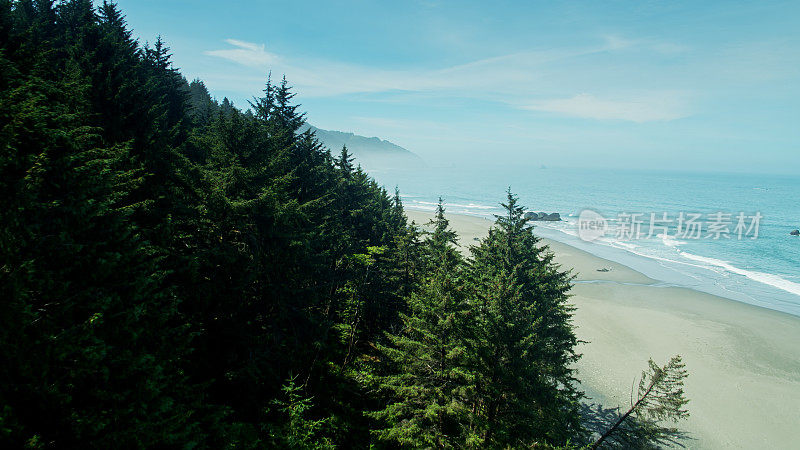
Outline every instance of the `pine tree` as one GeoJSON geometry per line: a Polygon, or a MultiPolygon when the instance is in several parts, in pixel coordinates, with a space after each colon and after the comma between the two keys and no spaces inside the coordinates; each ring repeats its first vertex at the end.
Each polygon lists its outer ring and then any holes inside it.
{"type": "Polygon", "coordinates": [[[0,392],[2,422],[12,426],[1,439],[12,449],[24,444],[53,446],[140,447],[202,440],[204,435],[187,420],[194,405],[180,370],[180,360],[187,355],[188,335],[180,320],[173,291],[166,287],[151,245],[140,239],[128,221],[130,209],[120,203],[135,173],[125,169],[126,146],[104,147],[96,128],[84,125],[86,110],[74,109],[85,89],[66,82],[56,83],[33,77],[17,80],[0,93],[3,157],[0,161],[3,194],[0,210],[0,246],[4,270],[0,270],[3,302],[0,365],[4,382],[0,392]]]}
{"type": "Polygon", "coordinates": [[[471,316],[461,283],[462,258],[455,246],[456,235],[450,228],[440,199],[435,219],[431,223],[433,230],[423,243],[426,265],[429,269],[424,278],[420,291],[413,293],[409,299],[410,314],[402,315],[403,328],[399,334],[388,334],[389,345],[379,347],[394,371],[381,379],[381,386],[389,392],[388,406],[373,415],[384,425],[375,433],[380,440],[416,447],[460,448],[470,441],[467,425],[470,421],[471,410],[465,400],[469,394],[473,375],[467,366],[465,330],[471,328],[471,316]]]}
{"type": "Polygon", "coordinates": [[[495,225],[479,246],[472,248],[471,274],[475,291],[474,305],[478,312],[475,356],[481,382],[474,404],[482,417],[477,423],[482,436],[490,446],[517,446],[543,442],[562,443],[579,430],[577,403],[580,394],[575,390],[572,364],[578,357],[573,349],[577,342],[571,323],[572,308],[566,303],[571,277],[552,262],[553,256],[526,225],[523,208],[517,204],[517,198],[509,191],[504,206],[506,214],[498,217],[495,225]]]}
{"type": "Polygon", "coordinates": [[[189,105],[194,122],[198,127],[202,128],[211,124],[215,118],[219,107],[216,101],[211,96],[205,84],[200,79],[196,79],[188,84],[189,92],[189,105]]]}
{"type": "Polygon", "coordinates": [[[631,395],[631,407],[618,417],[598,439],[591,446],[592,450],[603,447],[636,448],[648,448],[655,445],[668,445],[674,443],[682,435],[677,428],[662,425],[661,422],[668,421],[675,423],[690,416],[685,408],[688,401],[685,397],[683,389],[684,380],[688,375],[680,355],[675,355],[663,366],[657,365],[651,358],[648,362],[648,369],[641,374],[636,395],[631,395]]]}
{"type": "Polygon", "coordinates": [[[352,173],[354,172],[354,168],[353,164],[354,158],[349,152],[346,146],[347,145],[343,145],[339,156],[336,161],[336,165],[339,169],[341,173],[344,178],[349,178],[352,173]]]}
{"type": "Polygon", "coordinates": [[[280,129],[285,130],[293,138],[298,131],[305,123],[305,114],[298,112],[300,105],[292,102],[295,96],[285,76],[281,80],[280,84],[275,90],[275,116],[280,129]]]}

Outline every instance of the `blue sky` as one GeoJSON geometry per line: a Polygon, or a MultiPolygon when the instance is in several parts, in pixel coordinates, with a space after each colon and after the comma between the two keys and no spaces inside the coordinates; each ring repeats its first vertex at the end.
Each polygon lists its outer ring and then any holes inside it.
{"type": "Polygon", "coordinates": [[[216,98],[228,97],[241,107],[262,89],[267,72],[288,77],[310,122],[318,127],[386,138],[415,152],[433,164],[455,164],[608,167],[800,173],[800,3],[795,1],[734,2],[694,1],[567,2],[363,1],[299,2],[175,0],[118,0],[131,28],[144,43],[160,34],[173,50],[175,63],[188,78],[201,78],[216,98]]]}

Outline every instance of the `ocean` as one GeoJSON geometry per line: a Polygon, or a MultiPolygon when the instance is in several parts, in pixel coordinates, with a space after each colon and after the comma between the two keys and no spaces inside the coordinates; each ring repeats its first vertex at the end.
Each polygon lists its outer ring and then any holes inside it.
{"type": "Polygon", "coordinates": [[[791,231],[800,227],[800,177],[775,175],[526,167],[522,166],[469,168],[451,166],[416,169],[373,169],[368,172],[391,192],[398,185],[406,208],[433,210],[440,195],[448,212],[487,217],[500,213],[506,190],[509,186],[527,211],[559,213],[563,220],[559,222],[534,221],[536,234],[574,246],[600,257],[624,264],[658,281],[660,286],[681,286],[800,316],[800,236],[790,236],[791,231]],[[579,230],[581,211],[590,210],[606,220],[606,231],[591,241],[579,230]]]}

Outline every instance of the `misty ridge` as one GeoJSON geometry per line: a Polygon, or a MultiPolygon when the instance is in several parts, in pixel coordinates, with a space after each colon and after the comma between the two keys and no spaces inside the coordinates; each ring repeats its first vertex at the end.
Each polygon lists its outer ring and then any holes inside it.
{"type": "Polygon", "coordinates": [[[306,123],[300,130],[300,133],[310,129],[316,136],[318,140],[334,154],[338,154],[342,147],[346,146],[355,159],[355,163],[360,165],[366,169],[385,169],[389,168],[412,169],[426,167],[425,161],[414,153],[392,142],[375,137],[367,137],[358,135],[351,132],[346,132],[321,129],[306,123]]]}

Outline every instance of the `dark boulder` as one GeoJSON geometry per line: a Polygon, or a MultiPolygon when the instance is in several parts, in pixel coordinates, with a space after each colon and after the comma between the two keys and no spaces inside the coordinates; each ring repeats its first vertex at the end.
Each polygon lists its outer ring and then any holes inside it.
{"type": "Polygon", "coordinates": [[[560,221],[562,220],[559,213],[550,213],[550,214],[543,212],[525,212],[525,218],[530,221],[560,221]]]}
{"type": "Polygon", "coordinates": [[[790,235],[795,236],[800,236],[800,230],[796,229],[792,231],[791,230],[790,235]]]}

